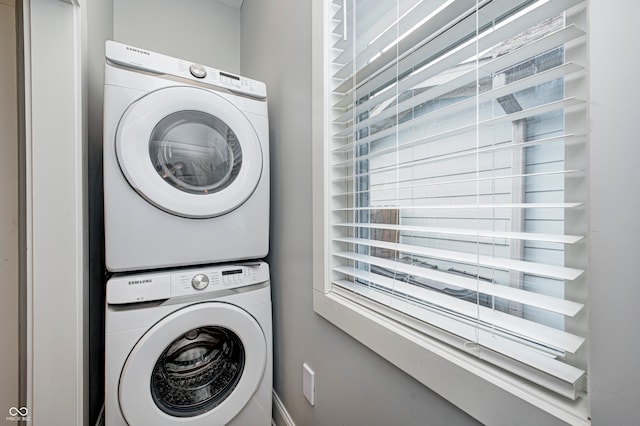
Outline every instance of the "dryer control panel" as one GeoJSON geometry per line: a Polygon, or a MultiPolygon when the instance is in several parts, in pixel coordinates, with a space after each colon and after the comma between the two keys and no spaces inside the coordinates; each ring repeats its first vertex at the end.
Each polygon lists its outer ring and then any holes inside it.
{"type": "Polygon", "coordinates": [[[269,269],[268,264],[261,262],[248,262],[236,264],[208,266],[168,271],[115,275],[107,282],[107,304],[123,304],[144,302],[198,294],[242,287],[262,283],[269,280],[269,269]]]}
{"type": "Polygon", "coordinates": [[[230,91],[261,99],[265,99],[267,95],[265,83],[195,63],[112,41],[106,41],[106,58],[112,63],[129,68],[137,69],[159,74],[167,74],[224,88],[230,91]]]}

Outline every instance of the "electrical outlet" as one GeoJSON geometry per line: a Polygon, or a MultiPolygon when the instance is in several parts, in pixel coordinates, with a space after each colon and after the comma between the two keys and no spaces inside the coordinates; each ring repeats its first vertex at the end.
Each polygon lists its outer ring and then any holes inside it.
{"type": "Polygon", "coordinates": [[[315,404],[315,372],[311,369],[307,363],[303,363],[303,393],[306,398],[313,407],[315,404]]]}

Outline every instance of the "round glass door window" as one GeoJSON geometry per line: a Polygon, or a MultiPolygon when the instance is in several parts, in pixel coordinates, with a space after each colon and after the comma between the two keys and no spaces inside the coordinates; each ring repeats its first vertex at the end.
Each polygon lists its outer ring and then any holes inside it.
{"type": "Polygon", "coordinates": [[[174,215],[190,218],[210,218],[223,215],[239,207],[251,197],[262,177],[264,160],[261,140],[250,118],[232,102],[211,91],[193,87],[176,86],[156,90],[145,95],[131,104],[124,112],[118,125],[115,137],[115,151],[118,164],[129,185],[143,198],[154,206],[174,215]]]}
{"type": "Polygon", "coordinates": [[[167,414],[176,417],[190,417],[200,415],[214,408],[227,398],[233,391],[241,377],[245,366],[245,350],[239,337],[227,328],[216,326],[193,328],[173,341],[159,357],[153,369],[151,379],[151,391],[153,400],[159,409],[167,414]]]}
{"type": "Polygon", "coordinates": [[[213,194],[226,188],[236,179],[242,166],[242,150],[235,133],[223,121],[212,115],[198,111],[181,111],[169,115],[158,122],[150,135],[149,150],[150,158],[156,171],[167,183],[181,191],[192,194],[213,194]]]}

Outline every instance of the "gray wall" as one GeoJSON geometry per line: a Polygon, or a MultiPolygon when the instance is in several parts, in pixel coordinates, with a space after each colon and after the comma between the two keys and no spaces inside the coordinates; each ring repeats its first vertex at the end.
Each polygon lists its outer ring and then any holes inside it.
{"type": "Polygon", "coordinates": [[[640,3],[634,0],[620,0],[605,2],[595,0],[591,2],[590,21],[590,114],[591,136],[590,161],[591,242],[590,287],[590,389],[593,425],[640,425],[640,346],[638,327],[640,323],[640,278],[637,267],[638,262],[640,230],[640,189],[637,175],[640,144],[637,125],[640,94],[637,72],[640,66],[638,55],[630,47],[638,44],[637,18],[640,14],[640,3]],[[618,44],[621,48],[611,49],[618,44]]]}
{"type": "Polygon", "coordinates": [[[113,34],[116,41],[183,59],[192,61],[234,73],[240,73],[240,10],[212,0],[113,0],[113,34]]]}
{"type": "MultiPolygon", "coordinates": [[[[272,267],[275,349],[275,389],[298,425],[414,425],[465,425],[475,421],[316,315],[312,309],[311,190],[311,2],[291,0],[245,0],[242,9],[241,73],[267,82],[269,94],[272,158],[272,223],[271,250],[268,260],[272,267]],[[302,362],[309,362],[316,372],[316,406],[311,408],[302,395],[302,362]]],[[[638,252],[640,193],[633,174],[640,152],[637,135],[635,102],[640,98],[640,86],[634,83],[639,63],[638,57],[610,47],[620,40],[638,40],[634,20],[640,13],[640,5],[632,0],[619,0],[613,3],[592,1],[590,17],[591,35],[590,115],[591,133],[591,221],[590,392],[594,425],[637,425],[640,417],[640,367],[640,343],[636,338],[640,315],[637,303],[640,298],[640,280],[634,268],[638,252]]]]}
{"type": "Polygon", "coordinates": [[[241,74],[266,82],[269,96],[272,179],[270,264],[272,275],[275,344],[274,388],[298,425],[454,425],[476,424],[473,419],[314,313],[312,305],[311,113],[311,2],[295,0],[244,0],[242,11],[241,74]],[[308,404],[302,393],[302,362],[308,362],[316,374],[316,407],[308,404]]]}

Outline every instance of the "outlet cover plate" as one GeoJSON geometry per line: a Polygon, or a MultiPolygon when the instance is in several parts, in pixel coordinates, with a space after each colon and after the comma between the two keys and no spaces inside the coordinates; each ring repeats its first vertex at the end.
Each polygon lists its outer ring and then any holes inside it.
{"type": "Polygon", "coordinates": [[[315,372],[311,369],[307,363],[303,363],[303,393],[306,398],[313,407],[315,404],[315,372]]]}

